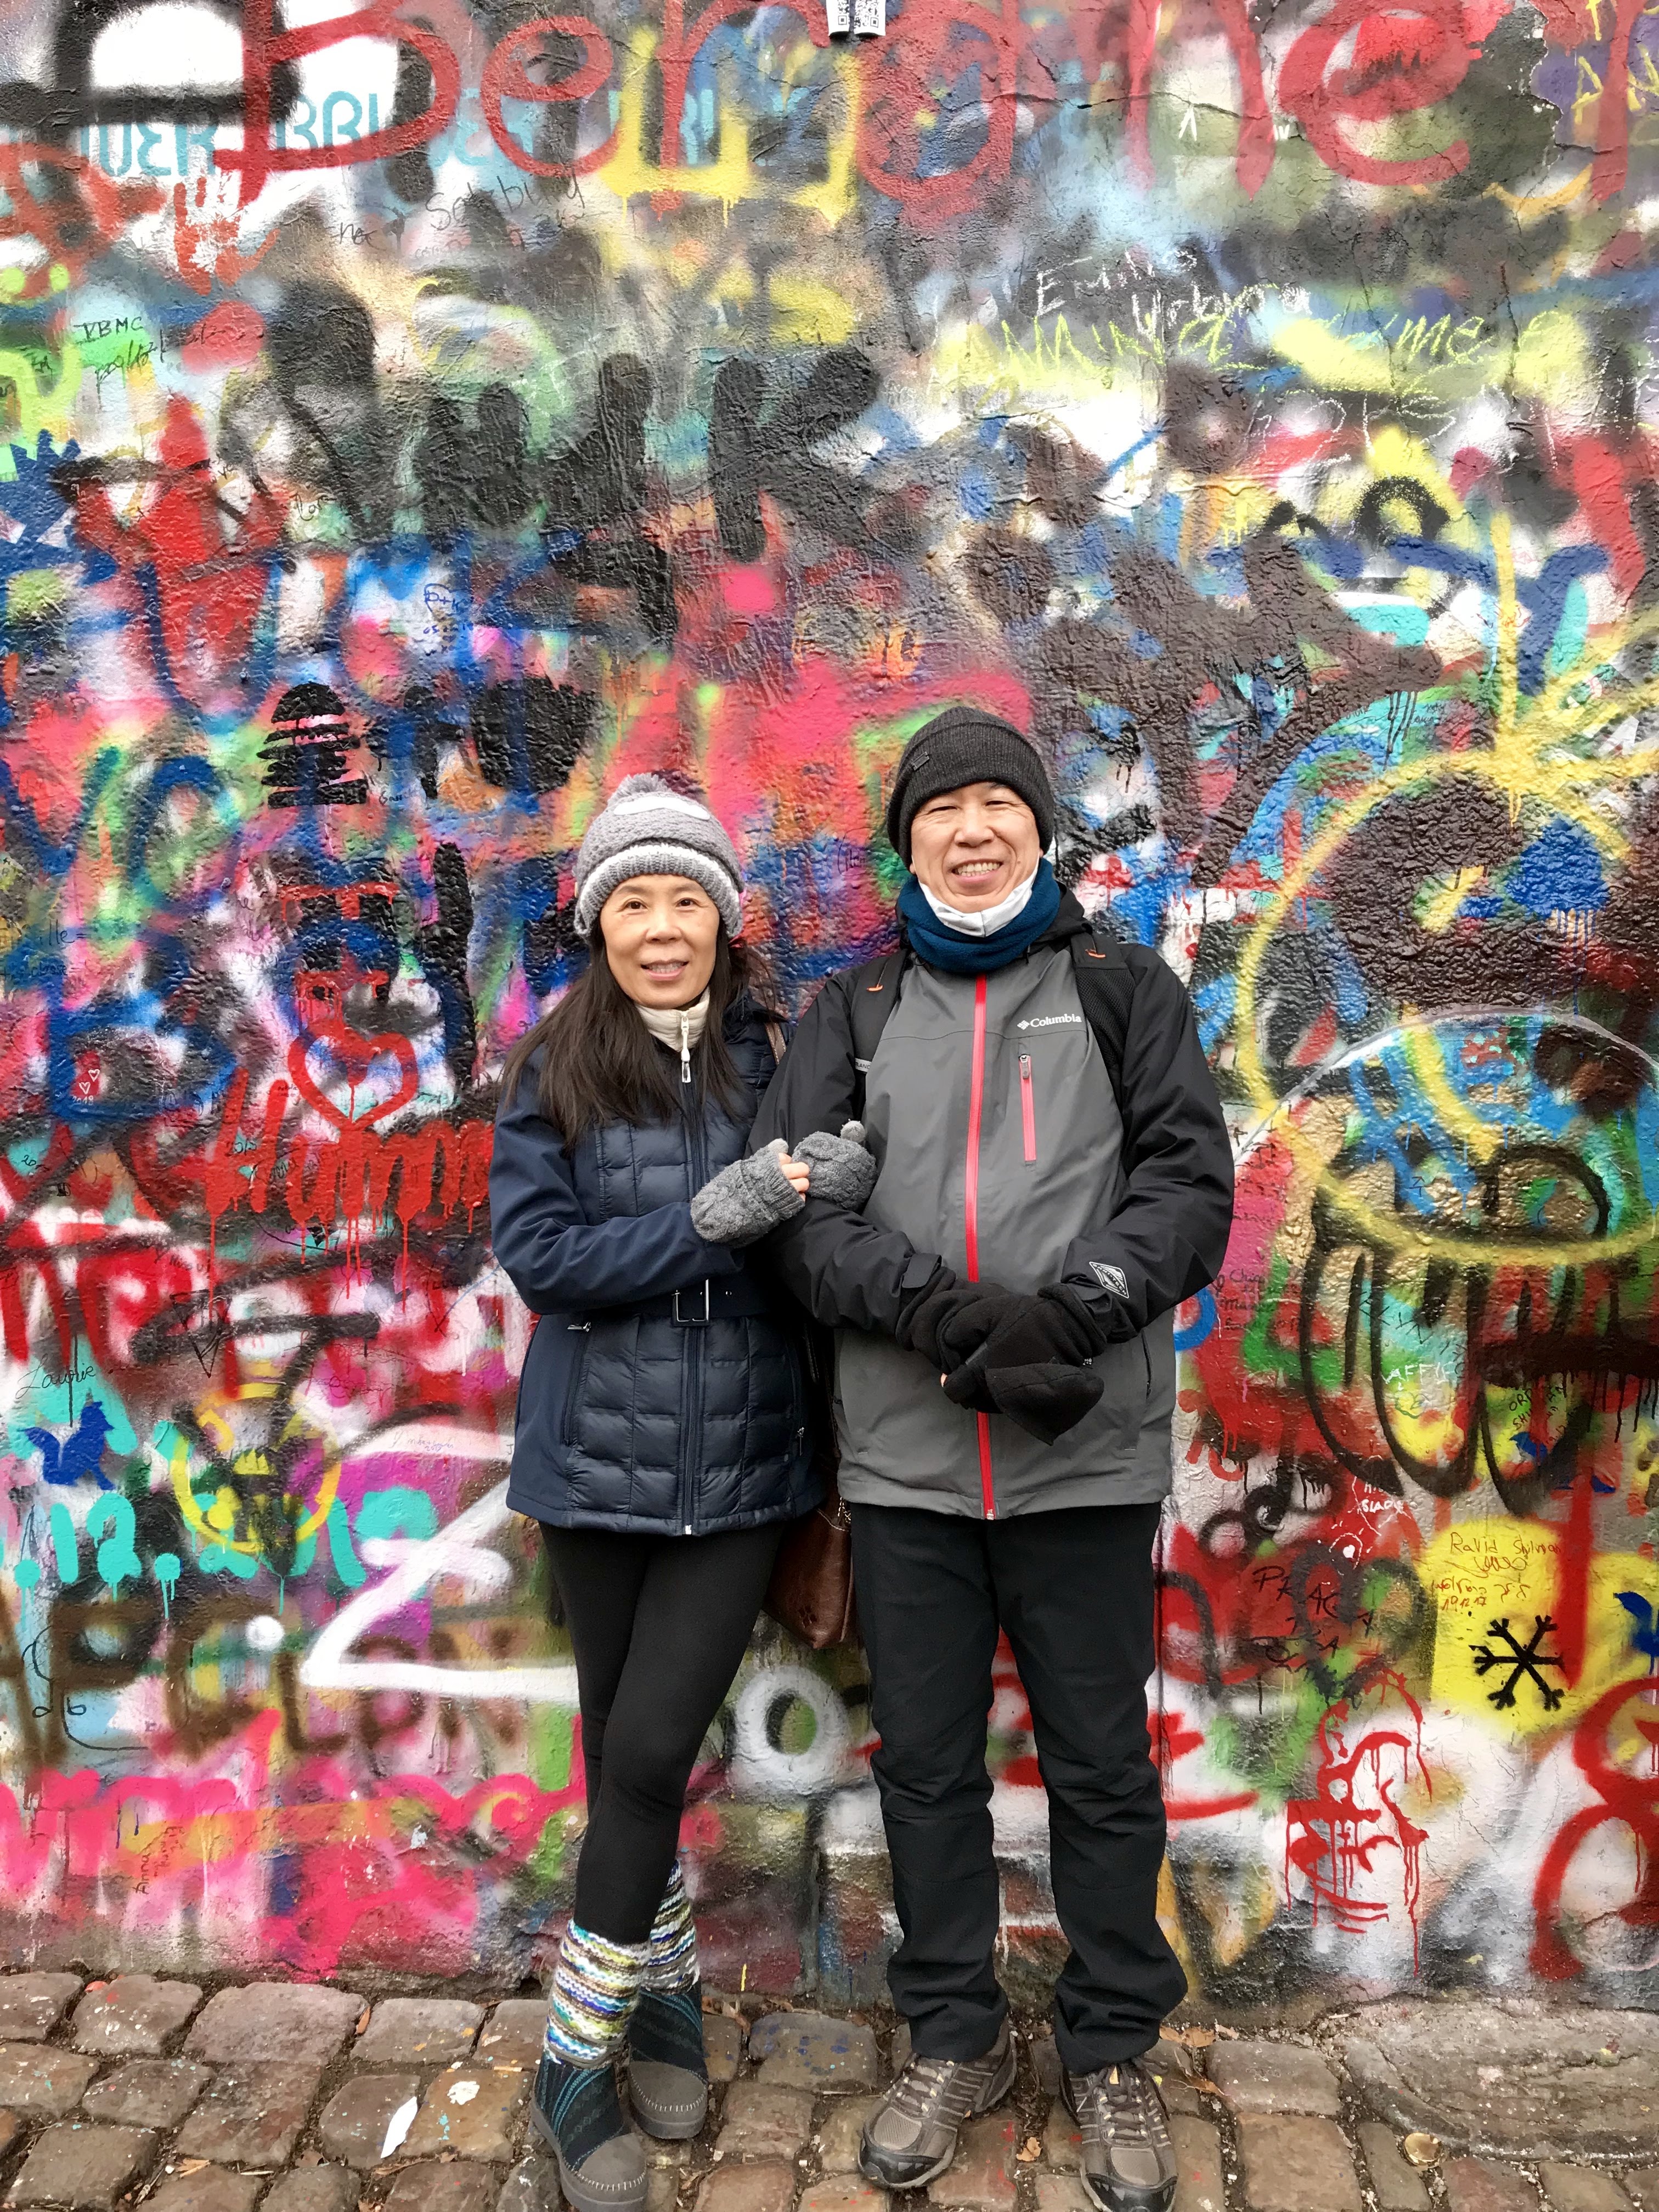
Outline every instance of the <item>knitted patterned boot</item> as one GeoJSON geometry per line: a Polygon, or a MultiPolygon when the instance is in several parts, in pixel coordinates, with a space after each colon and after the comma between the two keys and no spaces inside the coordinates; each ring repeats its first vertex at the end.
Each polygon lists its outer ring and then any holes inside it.
{"type": "Polygon", "coordinates": [[[615,2062],[645,1970],[649,1946],[615,1943],[571,1923],[563,1937],[550,1994],[545,2045],[536,2081],[532,2121],[556,2156],[563,2194],[575,2212],[643,2212],[648,2179],[641,2145],[627,2126],[617,2094],[615,2062]]]}
{"type": "Polygon", "coordinates": [[[649,1954],[640,2002],[628,2025],[629,2102],[641,2125],[655,2138],[685,2139],[699,2133],[708,2112],[708,2090],[694,1923],[678,1863],[675,1863],[649,1940],[649,1954]]]}

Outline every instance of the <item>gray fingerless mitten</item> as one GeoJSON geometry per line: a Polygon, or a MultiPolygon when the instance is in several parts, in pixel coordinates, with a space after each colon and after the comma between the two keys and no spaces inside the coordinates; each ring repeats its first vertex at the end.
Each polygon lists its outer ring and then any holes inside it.
{"type": "Polygon", "coordinates": [[[795,1157],[810,1163],[811,1171],[810,1195],[855,1212],[860,1210],[869,1197],[877,1177],[877,1164],[864,1143],[864,1124],[855,1121],[845,1123],[839,1137],[821,1131],[808,1135],[795,1147],[795,1157]]]}
{"type": "Polygon", "coordinates": [[[700,1235],[708,1242],[732,1245],[750,1243],[802,1209],[805,1201],[784,1175],[780,1162],[788,1149],[781,1139],[759,1152],[736,1162],[710,1179],[696,1194],[691,1202],[692,1220],[700,1235]]]}

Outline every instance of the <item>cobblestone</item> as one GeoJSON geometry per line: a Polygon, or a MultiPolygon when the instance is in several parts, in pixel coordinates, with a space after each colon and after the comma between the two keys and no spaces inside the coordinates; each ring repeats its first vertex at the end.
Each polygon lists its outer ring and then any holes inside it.
{"type": "Polygon", "coordinates": [[[863,2023],[805,2011],[766,2015],[756,2021],[749,2033],[749,2056],[757,2064],[762,2082],[809,2089],[875,2087],[878,2079],[879,2054],[872,2030],[863,2023]]]}
{"type": "Polygon", "coordinates": [[[71,2212],[102,2212],[147,2170],[154,2156],[155,2137],[147,2130],[84,2124],[61,2124],[49,2127],[34,2143],[5,2201],[10,2206],[48,2205],[71,2208],[71,2212]]]}
{"type": "Polygon", "coordinates": [[[59,2118],[71,2112],[79,2102],[96,2069],[96,2061],[83,2054],[26,2043],[0,2044],[0,2107],[31,2115],[59,2118]]]}
{"type": "Polygon", "coordinates": [[[491,2212],[496,2191],[495,2178],[487,2166],[458,2160],[453,2162],[423,2161],[408,2166],[400,2170],[386,2200],[385,2212],[491,2212]]]}
{"type": "Polygon", "coordinates": [[[724,2083],[735,2080],[742,2066],[745,2048],[745,2039],[742,2025],[724,2014],[705,2012],[703,2018],[704,2045],[708,2076],[711,2082],[724,2083]]]}
{"type": "Polygon", "coordinates": [[[1345,2049],[1350,2073],[1373,2111],[1398,2129],[1431,2131],[1452,2150],[1499,2159],[1571,2160],[1587,2154],[1652,2161],[1659,2156],[1659,2017],[1518,1997],[1446,2002],[1401,1999],[1364,2008],[1345,2049]]]}
{"type": "Polygon", "coordinates": [[[887,2212],[888,2193],[860,2179],[836,2178],[809,2186],[802,2194],[798,2212],[887,2212]]]}
{"type": "MultiPolygon", "coordinates": [[[[355,2212],[388,2187],[369,2212],[564,2212],[552,2161],[528,2147],[526,2110],[547,2014],[542,1998],[508,1998],[493,2007],[446,1996],[384,1998],[368,2015],[356,1994],[315,1984],[253,1982],[203,2002],[196,1984],[137,1972],[88,1984],[74,1975],[0,1974],[0,2157],[28,2152],[5,2200],[6,2212],[117,2212],[173,2130],[172,2167],[152,2182],[142,2212],[355,2212]],[[380,2158],[392,2115],[413,2101],[413,2123],[388,2160],[380,2158]],[[304,2130],[329,2064],[336,2084],[309,2136],[304,2130]],[[317,2146],[276,2178],[301,2140],[317,2146]]],[[[1215,2122],[1224,2101],[1237,2117],[1248,2212],[1360,2212],[1362,2180],[1389,2212],[1659,2212],[1659,2160],[1618,2173],[1571,2160],[1618,2141],[1629,2154],[1643,2141],[1650,2021],[1620,2014],[1621,2039],[1580,2050],[1601,2018],[1577,2008],[1560,2016],[1567,2087],[1546,2078],[1553,2046],[1529,1999],[1503,2010],[1504,2043],[1483,2043],[1464,2114],[1476,2134],[1533,2132],[1551,2145],[1536,2187],[1519,2162],[1447,2134],[1443,2188],[1403,2158],[1399,2122],[1361,2124],[1359,2175],[1333,2118],[1341,2110],[1339,2079],[1316,2051],[1264,2034],[1222,2040],[1194,2057],[1165,2038],[1147,2059],[1170,2107],[1179,2172],[1173,2212],[1226,2212],[1224,2158],[1215,2122]]],[[[715,2166],[707,2144],[646,2144],[650,2212],[1017,2212],[1023,2124],[1007,2107],[965,2126],[953,2166],[910,2208],[857,2173],[860,2139],[884,2075],[878,2039],[866,2023],[807,2011],[773,2011],[751,2026],[718,2006],[703,2015],[711,2080],[721,2086],[715,2166]]],[[[1030,2037],[1031,2069],[1050,2096],[1026,2212],[1093,2212],[1081,2175],[1081,2139],[1057,2094],[1061,2069],[1051,2035],[1030,2037]]],[[[1395,2026],[1386,2043],[1351,2039],[1359,2089],[1382,2105],[1419,2098],[1430,2077],[1414,2043],[1395,2026]]],[[[1468,2031],[1478,2008],[1453,2001],[1436,2009],[1468,2031]]],[[[1403,2008],[1392,1999],[1356,2015],[1370,2027],[1403,2008]]],[[[909,2048],[900,2022],[888,2052],[896,2071],[909,2048]]],[[[1464,2092],[1431,2084],[1449,2104],[1464,2092]]],[[[1659,2145],[1659,2090],[1650,2139],[1659,2145]]]]}
{"type": "Polygon", "coordinates": [[[1362,2212],[1361,2197],[1347,2147],[1340,2130],[1330,2120],[1316,2117],[1244,2114],[1239,2123],[1245,2170],[1247,2199],[1252,2212],[1362,2212]]]}
{"type": "Polygon", "coordinates": [[[286,2161],[303,2125],[321,2074],[318,2066],[275,2062],[244,2062],[226,2066],[216,2077],[185,2121],[176,2146],[180,2155],[249,2166],[274,2167],[286,2161]]]}
{"type": "Polygon", "coordinates": [[[1449,2160],[1443,2169],[1449,2212],[1538,2212],[1538,2197],[1529,2179],[1514,2169],[1480,2159],[1466,2157],[1449,2160]]]}
{"type": "Polygon", "coordinates": [[[1218,2044],[1211,2051],[1210,2076],[1234,2111],[1238,2113],[1315,2115],[1335,2119],[1340,2113],[1340,2092],[1333,2071],[1317,2054],[1300,2045],[1254,2039],[1218,2044]]]}
{"type": "Polygon", "coordinates": [[[360,2185],[357,2175],[339,2165],[301,2165],[274,2182],[264,2201],[264,2212],[350,2212],[357,2201],[360,2185]]]}
{"type": "Polygon", "coordinates": [[[930,2185],[928,2194],[933,2204],[971,2209],[971,2212],[1012,2212],[1015,2203],[1014,2155],[1021,2139],[1014,2117],[1004,2109],[969,2122],[962,2130],[958,2153],[950,2170],[930,2185]]]}
{"type": "Polygon", "coordinates": [[[559,2212],[562,2201],[553,2160],[544,2153],[533,2152],[518,2162],[509,2172],[496,2200],[495,2212],[559,2212]]]}
{"type": "Polygon", "coordinates": [[[208,2069],[186,2059],[132,2058],[88,2089],[81,2109],[88,2118],[117,2124],[143,2125],[166,2131],[176,2126],[193,2107],[212,2077],[208,2069]]]}
{"type": "Polygon", "coordinates": [[[164,1980],[145,1973],[134,1973],[89,1987],[74,2012],[73,2039],[77,2049],[100,2056],[158,2056],[169,2038],[185,2024],[202,1999],[200,1988],[185,1982],[164,1980]]]}
{"type": "Polygon", "coordinates": [[[1226,2212],[1225,2183],[1218,2136],[1212,2124],[1182,2114],[1171,2118],[1171,2135],[1179,2169],[1174,2212],[1226,2212]]]}
{"type": "Polygon", "coordinates": [[[387,2154],[385,2148],[388,2129],[394,2116],[404,2106],[418,2100],[422,2086],[420,2075],[411,2072],[358,2075],[344,2083],[326,2103],[318,2120],[317,2141],[325,2157],[359,2169],[378,2164],[387,2154]]]}
{"type": "Polygon", "coordinates": [[[703,2183],[696,2199],[696,2212],[785,2212],[793,2199],[796,2171],[791,2163],[776,2159],[746,2164],[723,2164],[714,2170],[703,2183]]]}
{"type": "Polygon", "coordinates": [[[1631,2212],[1631,2198],[1617,2179],[1605,2172],[1551,2161],[1540,2165],[1540,2174],[1545,2196],[1553,2212],[1631,2212]]]}
{"type": "Polygon", "coordinates": [[[478,2035],[474,2057],[482,2063],[529,2064],[533,2069],[543,2051],[548,2008],[544,1999],[511,1999],[498,2004],[478,2035]]]}
{"type": "Polygon", "coordinates": [[[1381,2212],[1426,2212],[1431,2201],[1420,2173],[1406,2160],[1392,2130],[1378,2123],[1363,2124],[1358,2130],[1365,2160],[1381,2212]]]}
{"type": "Polygon", "coordinates": [[[813,2100],[810,2092],[776,2086],[762,2081],[734,2081],[726,2098],[717,2147],[728,2156],[739,2159],[773,2156],[795,2158],[811,2134],[813,2100]]]}
{"type": "Polygon", "coordinates": [[[469,2066],[447,2069],[429,2086],[404,2146],[405,2154],[414,2159],[450,2150],[464,2160],[507,2162],[521,2148],[519,2137],[533,2077],[525,2068],[469,2066]]]}
{"type": "Polygon", "coordinates": [[[1165,2055],[1168,2046],[1161,2044],[1147,2058],[1146,2064],[1157,2081],[1169,2112],[1194,2118],[1208,2118],[1201,2093],[1184,2069],[1169,2060],[1165,2055]]]}
{"type": "Polygon", "coordinates": [[[241,2173],[223,2166],[208,2165],[195,2172],[167,2175],[145,2200],[146,2212],[251,2212],[264,2184],[260,2177],[241,2173]]]}
{"type": "Polygon", "coordinates": [[[1095,2212],[1091,2200],[1079,2179],[1072,2175],[1060,2175],[1039,2172],[1036,2179],[1036,2196],[1037,2212],[1095,2212]]]}
{"type": "Polygon", "coordinates": [[[818,2133],[819,2158],[826,2175],[850,2173],[857,2171],[860,2141],[865,2123],[883,2101],[874,2095],[839,2099],[833,2104],[818,2133]]]}
{"type": "Polygon", "coordinates": [[[40,2041],[50,2034],[82,1986],[81,1977],[73,1973],[33,1972],[0,1977],[0,2041],[40,2041]]]}
{"type": "Polygon", "coordinates": [[[322,2066],[334,2056],[362,2014],[363,2000],[355,1993],[318,1985],[259,1983],[222,1990],[210,1999],[195,2022],[185,2045],[186,2055],[209,2061],[264,2061],[322,2066]]]}
{"type": "Polygon", "coordinates": [[[392,1998],[375,2004],[368,2028],[356,2040],[353,2056],[363,2065],[442,2065],[469,2057],[483,2018],[483,2007],[462,2000],[392,1998]]]}

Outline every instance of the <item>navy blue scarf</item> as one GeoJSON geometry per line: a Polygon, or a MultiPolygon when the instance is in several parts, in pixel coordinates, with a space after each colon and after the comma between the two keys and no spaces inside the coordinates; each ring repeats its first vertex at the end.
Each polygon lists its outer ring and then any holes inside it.
{"type": "Polygon", "coordinates": [[[1040,860],[1028,902],[1020,913],[988,937],[965,936],[948,928],[935,916],[915,876],[908,873],[897,902],[897,912],[906,936],[916,957],[931,966],[949,973],[977,975],[999,970],[1023,955],[1054,923],[1062,894],[1047,858],[1040,860]]]}

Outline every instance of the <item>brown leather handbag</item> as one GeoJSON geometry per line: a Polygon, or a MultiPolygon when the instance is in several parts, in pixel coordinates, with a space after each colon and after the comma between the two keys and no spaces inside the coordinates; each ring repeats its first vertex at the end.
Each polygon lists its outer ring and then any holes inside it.
{"type": "Polygon", "coordinates": [[[831,1475],[826,1499],[817,1509],[789,1526],[780,1547],[763,1607],[795,1639],[815,1650],[830,1650],[856,1640],[857,1630],[853,1582],[849,1514],[831,1475]]]}

